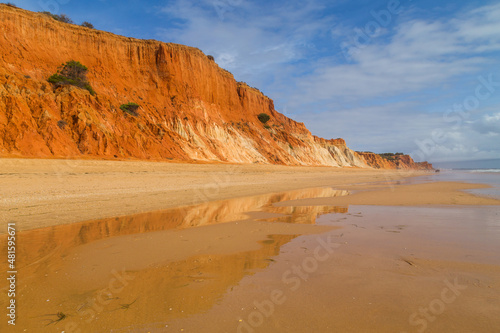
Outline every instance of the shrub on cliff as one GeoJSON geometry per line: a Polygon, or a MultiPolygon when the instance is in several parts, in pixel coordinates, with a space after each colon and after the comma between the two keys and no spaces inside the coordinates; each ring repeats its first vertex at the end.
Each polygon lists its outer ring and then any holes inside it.
{"type": "Polygon", "coordinates": [[[138,104],[129,102],[129,103],[120,105],[120,108],[123,112],[127,113],[135,117],[136,117],[140,114],[137,113],[137,110],[140,106],[138,104]]]}
{"type": "Polygon", "coordinates": [[[71,18],[64,14],[59,14],[61,15],[55,15],[55,19],[61,22],[65,23],[74,24],[74,23],[71,18]]]}
{"type": "Polygon", "coordinates": [[[87,80],[86,73],[87,75],[88,68],[77,61],[72,60],[64,64],[58,69],[57,73],[48,78],[48,81],[56,86],[73,85],[78,87],[89,91],[91,95],[95,95],[95,92],[87,80]]]}
{"type": "Polygon", "coordinates": [[[378,155],[385,159],[389,161],[395,161],[395,156],[399,156],[404,154],[402,153],[382,153],[378,155]]]}
{"type": "Polygon", "coordinates": [[[265,124],[270,120],[270,116],[268,114],[264,113],[261,113],[257,116],[259,120],[260,121],[264,124],[265,124]]]}
{"type": "Polygon", "coordinates": [[[11,7],[18,8],[15,4],[8,2],[9,3],[5,3],[5,5],[11,7]]]}
{"type": "Polygon", "coordinates": [[[69,18],[66,14],[62,14],[58,15],[57,14],[53,14],[47,11],[44,11],[40,13],[47,15],[56,20],[65,23],[74,24],[74,23],[71,18],[69,18]]]}
{"type": "Polygon", "coordinates": [[[92,23],[86,21],[82,23],[81,26],[86,27],[91,29],[95,29],[92,23]]]}

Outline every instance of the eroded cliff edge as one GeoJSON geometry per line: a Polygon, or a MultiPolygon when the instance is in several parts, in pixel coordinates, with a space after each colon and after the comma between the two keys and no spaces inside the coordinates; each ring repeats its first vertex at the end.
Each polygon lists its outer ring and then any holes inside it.
{"type": "MultiPolygon", "coordinates": [[[[233,76],[196,48],[150,40],[138,40],[56,21],[46,15],[0,5],[0,152],[0,156],[54,157],[132,158],[143,159],[208,160],[242,163],[267,163],[293,165],[353,166],[359,167],[379,166],[348,148],[343,139],[325,140],[312,135],[302,123],[295,122],[275,110],[273,101],[257,90],[235,80],[233,76]],[[78,60],[89,68],[88,78],[97,94],[93,96],[85,90],[70,86],[55,88],[46,80],[63,63],[70,60],[78,60]],[[141,105],[137,118],[123,112],[119,107],[129,101],[141,105]],[[265,126],[256,118],[259,113],[267,113],[271,118],[265,126]]],[[[407,168],[403,165],[383,165],[392,168],[407,168]]]]}

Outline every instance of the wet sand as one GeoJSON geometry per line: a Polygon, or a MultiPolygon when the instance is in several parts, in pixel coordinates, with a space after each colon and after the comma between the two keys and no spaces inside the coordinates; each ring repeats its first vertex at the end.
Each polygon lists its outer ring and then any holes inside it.
{"type": "Polygon", "coordinates": [[[437,205],[500,205],[500,200],[493,198],[483,197],[465,192],[465,190],[490,188],[484,184],[472,184],[456,182],[434,182],[428,183],[406,185],[402,184],[395,186],[394,184],[384,185],[347,186],[343,188],[354,190],[354,194],[343,197],[329,197],[301,199],[278,203],[277,206],[284,206],[288,205],[293,206],[330,205],[340,206],[343,205],[367,205],[400,206],[437,205]]]}
{"type": "MultiPolygon", "coordinates": [[[[192,333],[203,326],[205,332],[357,332],[496,332],[500,326],[500,273],[498,208],[483,207],[480,214],[483,219],[474,226],[470,226],[470,217],[478,214],[478,207],[463,208],[443,207],[429,208],[350,206],[351,213],[326,215],[318,220],[319,224],[337,225],[343,228],[324,234],[298,238],[283,246],[277,261],[267,269],[245,278],[215,306],[205,313],[167,323],[174,333],[183,330],[192,333]],[[337,245],[330,254],[322,250],[318,259],[314,252],[330,237],[337,245]]],[[[159,326],[150,325],[151,331],[160,332],[159,326]]]]}
{"type": "MultiPolygon", "coordinates": [[[[67,219],[46,219],[46,227],[18,233],[18,325],[13,332],[298,332],[494,332],[500,325],[497,314],[500,309],[500,228],[498,221],[500,200],[480,197],[461,191],[482,186],[448,182],[419,184],[419,179],[404,178],[402,174],[377,171],[246,166],[226,174],[237,183],[220,187],[212,197],[221,198],[232,193],[232,199],[210,201],[206,196],[199,204],[120,217],[105,217],[116,208],[107,201],[133,200],[127,194],[134,182],[148,184],[161,175],[188,172],[189,166],[158,166],[161,170],[139,171],[147,167],[136,164],[111,172],[100,163],[73,167],[73,172],[60,175],[64,181],[53,187],[39,207],[44,214],[28,208],[36,194],[9,189],[28,217],[37,219],[54,213],[49,204],[56,202],[69,213],[76,214],[74,192],[98,185],[89,180],[99,178],[109,200],[98,204],[105,212],[100,220],[62,224],[67,219]],[[250,184],[270,171],[266,193],[252,196],[240,196],[237,180],[255,192],[266,191],[265,181],[250,184]],[[276,189],[299,187],[315,183],[322,187],[285,191],[276,189]],[[130,176],[117,191],[118,177],[130,176]],[[310,170],[303,181],[299,170],[310,170]],[[299,179],[290,185],[292,177],[299,179]]],[[[7,169],[5,180],[21,179],[25,191],[57,178],[49,168],[36,171],[27,165],[24,173],[7,169]]],[[[213,165],[196,165],[194,183],[205,184],[202,176],[221,169],[213,165]]],[[[163,189],[162,195],[176,193],[191,180],[187,178],[182,182],[176,177],[176,190],[169,192],[163,189]]],[[[94,208],[96,197],[90,194],[79,198],[94,208]]],[[[35,226],[16,212],[24,230],[35,226]]],[[[180,199],[171,198],[156,202],[154,192],[144,195],[157,204],[180,199]]],[[[2,306],[7,302],[4,284],[0,284],[2,306]]],[[[139,197],[133,209],[143,209],[139,197]]],[[[7,272],[3,262],[0,269],[7,272]]]]}

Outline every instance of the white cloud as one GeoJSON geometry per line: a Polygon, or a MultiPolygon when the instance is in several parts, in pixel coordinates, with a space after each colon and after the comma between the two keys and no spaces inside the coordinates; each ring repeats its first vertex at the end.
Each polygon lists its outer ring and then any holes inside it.
{"type": "Polygon", "coordinates": [[[427,113],[401,112],[414,107],[416,103],[400,102],[376,106],[360,107],[335,111],[327,111],[316,114],[306,113],[298,115],[297,119],[308,124],[314,124],[315,133],[328,139],[335,133],[334,137],[343,137],[351,148],[358,150],[378,152],[403,152],[410,153],[416,160],[443,161],[491,159],[500,157],[500,113],[483,114],[486,109],[468,114],[467,121],[462,121],[459,126],[444,119],[444,112],[427,113]]]}
{"type": "Polygon", "coordinates": [[[500,50],[500,36],[498,32],[500,31],[500,4],[495,4],[481,7],[463,15],[464,16],[453,21],[454,26],[456,26],[459,32],[466,42],[479,44],[474,51],[478,52],[482,52],[496,50],[500,50]]]}
{"type": "MultiPolygon", "coordinates": [[[[394,35],[388,38],[372,39],[371,43],[358,48],[353,44],[352,62],[347,64],[332,62],[328,65],[322,64],[310,75],[303,80],[300,85],[305,94],[307,101],[328,100],[335,98],[350,101],[365,98],[399,95],[440,86],[461,75],[477,72],[488,60],[482,53],[484,47],[500,50],[500,34],[490,34],[494,31],[500,31],[500,22],[478,16],[486,11],[479,11],[467,21],[454,19],[446,21],[409,20],[396,25],[394,35]],[[465,27],[472,26],[476,27],[469,30],[465,27]],[[482,31],[489,32],[484,35],[480,35],[482,31]]],[[[500,12],[500,4],[494,8],[500,12]]]]}
{"type": "Polygon", "coordinates": [[[329,139],[335,133],[334,137],[343,137],[351,148],[358,150],[378,152],[401,151],[408,151],[408,147],[416,148],[415,138],[424,138],[430,135],[429,128],[435,128],[440,126],[442,122],[440,114],[410,114],[403,111],[413,107],[414,103],[400,102],[376,106],[357,107],[335,111],[327,111],[316,114],[312,113],[304,113],[297,116],[299,120],[309,124],[314,124],[315,134],[329,139]]]}
{"type": "Polygon", "coordinates": [[[415,143],[418,143],[418,148],[413,151],[417,157],[434,161],[478,160],[485,159],[494,159],[500,157],[500,145],[498,145],[500,137],[500,114],[492,115],[480,115],[476,118],[463,122],[460,126],[455,127],[450,124],[445,125],[442,121],[440,126],[435,128],[434,131],[440,131],[444,139],[440,141],[430,132],[422,132],[428,134],[419,136],[415,143]]]}
{"type": "MultiPolygon", "coordinates": [[[[495,114],[489,115],[490,114],[483,115],[479,120],[469,122],[470,127],[478,133],[481,134],[486,134],[490,137],[495,137],[500,135],[500,112],[495,114]]],[[[500,150],[500,143],[499,148],[500,150]]]]}
{"type": "Polygon", "coordinates": [[[221,0],[213,1],[194,1],[178,0],[161,10],[170,18],[182,20],[179,27],[163,29],[159,31],[160,38],[165,41],[172,41],[198,47],[205,52],[214,56],[218,64],[232,72],[240,80],[248,80],[254,83],[262,82],[261,76],[275,75],[277,68],[281,65],[298,60],[303,59],[305,50],[309,47],[308,42],[312,36],[321,32],[324,28],[325,22],[329,19],[318,19],[314,16],[322,7],[311,1],[305,2],[295,1],[275,3],[271,2],[260,6],[253,6],[248,2],[242,0],[238,1],[221,0]]]}

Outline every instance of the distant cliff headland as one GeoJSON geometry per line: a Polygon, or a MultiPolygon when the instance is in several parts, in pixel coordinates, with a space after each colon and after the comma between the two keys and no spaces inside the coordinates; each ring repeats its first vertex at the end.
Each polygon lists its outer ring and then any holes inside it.
{"type": "Polygon", "coordinates": [[[234,79],[233,75],[218,66],[212,57],[195,48],[150,40],[128,38],[82,26],[62,22],[47,14],[36,13],[0,4],[0,157],[143,159],[189,161],[194,160],[241,163],[385,168],[394,169],[433,169],[431,164],[414,162],[410,156],[399,154],[391,157],[370,153],[357,153],[348,148],[343,139],[326,140],[312,135],[305,125],[288,118],[274,109],[273,101],[258,90],[234,79]],[[65,71],[64,65],[71,61],[83,67],[65,71]],[[84,81],[75,80],[71,75],[83,75],[84,81]]]}

